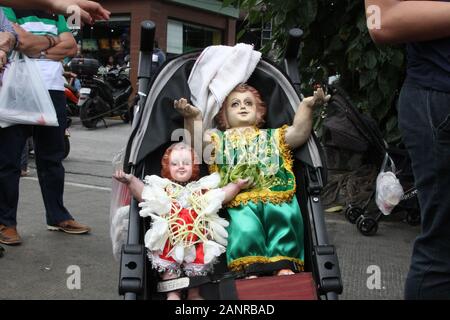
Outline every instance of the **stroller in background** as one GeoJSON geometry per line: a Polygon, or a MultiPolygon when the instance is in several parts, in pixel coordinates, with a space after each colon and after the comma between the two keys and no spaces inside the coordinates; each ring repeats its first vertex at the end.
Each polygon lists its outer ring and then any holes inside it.
{"type": "MultiPolygon", "coordinates": [[[[286,268],[277,262],[263,265],[253,264],[240,274],[228,272],[223,254],[212,275],[196,277],[182,277],[172,281],[170,289],[160,281],[157,272],[153,270],[145,252],[144,235],[150,225],[150,220],[140,218],[138,205],[135,199],[131,199],[127,243],[122,247],[119,292],[126,299],[164,299],[164,292],[200,286],[204,299],[295,299],[288,293],[295,291],[307,299],[337,299],[337,295],[342,292],[342,284],[336,250],[329,242],[319,195],[326,179],[326,172],[322,165],[319,146],[312,137],[304,147],[296,151],[294,169],[297,180],[297,194],[305,226],[305,271],[291,276],[273,277],[259,277],[255,279],[244,279],[249,275],[262,275],[273,274],[274,270],[286,268]],[[274,280],[275,285],[269,284],[270,290],[258,290],[258,284],[274,280]],[[305,294],[310,289],[311,295],[305,294]]],[[[165,149],[172,143],[171,134],[177,129],[183,128],[183,119],[173,107],[173,100],[182,97],[190,97],[190,92],[187,82],[190,72],[201,51],[183,54],[166,61],[152,77],[151,70],[151,56],[155,26],[150,20],[142,23],[140,67],[139,65],[139,91],[141,98],[134,117],[133,128],[124,156],[124,170],[142,178],[147,175],[160,174],[161,167],[160,160],[165,149]]],[[[267,127],[278,127],[282,124],[291,123],[300,99],[298,94],[299,78],[297,64],[297,55],[300,44],[301,30],[293,28],[290,32],[290,39],[286,53],[285,65],[288,76],[277,67],[265,59],[261,60],[248,82],[260,91],[268,106],[267,117],[267,127]]],[[[201,175],[207,174],[206,165],[202,165],[201,175]]]]}
{"type": "MultiPolygon", "coordinates": [[[[324,140],[325,147],[343,148],[347,145],[360,152],[365,154],[372,163],[383,170],[386,165],[396,169],[395,173],[405,191],[400,202],[391,213],[396,214],[402,212],[406,214],[405,218],[408,224],[417,226],[420,222],[420,212],[417,194],[417,190],[414,186],[414,180],[409,157],[406,150],[388,145],[384,139],[374,120],[368,116],[360,113],[352,103],[347,94],[340,87],[331,85],[328,90],[332,96],[327,109],[328,113],[324,125],[324,140]]],[[[345,216],[350,223],[356,224],[357,228],[363,235],[368,236],[374,235],[378,229],[378,223],[384,214],[379,210],[374,214],[369,212],[369,206],[375,198],[376,192],[374,187],[367,200],[361,204],[348,204],[345,210],[345,216]]]]}

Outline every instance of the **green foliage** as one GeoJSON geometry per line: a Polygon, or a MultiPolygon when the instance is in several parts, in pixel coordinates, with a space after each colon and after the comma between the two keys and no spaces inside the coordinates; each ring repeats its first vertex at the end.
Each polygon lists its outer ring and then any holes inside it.
{"type": "Polygon", "coordinates": [[[294,27],[299,27],[304,31],[303,44],[299,60],[299,66],[302,77],[302,90],[305,95],[311,94],[311,88],[314,83],[325,83],[329,77],[336,74],[340,76],[339,85],[346,90],[357,107],[363,112],[369,113],[376,119],[388,142],[393,143],[399,142],[399,136],[396,123],[396,114],[395,105],[399,89],[404,76],[405,64],[404,47],[377,47],[372,41],[369,35],[366,23],[364,1],[346,0],[226,0],[227,3],[240,5],[241,9],[248,13],[246,18],[247,26],[272,21],[274,48],[270,42],[261,50],[267,54],[271,51],[273,56],[280,58],[286,45],[288,30],[294,27]]]}

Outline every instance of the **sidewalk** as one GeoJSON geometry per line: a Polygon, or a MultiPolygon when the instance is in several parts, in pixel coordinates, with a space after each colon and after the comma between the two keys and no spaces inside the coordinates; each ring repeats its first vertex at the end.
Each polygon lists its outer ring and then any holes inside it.
{"type": "Polygon", "coordinates": [[[32,176],[21,180],[21,200],[19,206],[18,229],[23,239],[23,244],[15,247],[5,246],[5,255],[0,261],[0,278],[2,282],[0,293],[0,299],[119,299],[118,290],[118,263],[113,259],[109,234],[109,192],[104,190],[86,189],[82,187],[66,186],[66,194],[71,194],[66,199],[66,204],[76,219],[91,226],[93,230],[89,235],[71,235],[60,232],[47,231],[45,221],[45,213],[38,183],[32,176]],[[78,266],[80,273],[80,289],[69,289],[66,281],[73,285],[78,284],[71,277],[78,266]]]}

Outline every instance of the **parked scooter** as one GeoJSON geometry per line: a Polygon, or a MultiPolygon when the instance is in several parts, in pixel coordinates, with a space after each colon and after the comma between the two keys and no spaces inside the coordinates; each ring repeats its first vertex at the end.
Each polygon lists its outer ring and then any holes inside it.
{"type": "Polygon", "coordinates": [[[124,122],[128,122],[130,118],[129,115],[129,98],[132,92],[132,88],[128,74],[129,70],[128,66],[112,69],[102,76],[97,75],[99,64],[97,60],[91,59],[78,58],[71,61],[71,70],[76,73],[81,80],[83,86],[80,90],[80,95],[78,105],[80,112],[80,119],[83,125],[87,128],[95,128],[98,122],[102,120],[106,124],[103,117],[111,117],[120,116],[124,122]]]}
{"type": "Polygon", "coordinates": [[[76,88],[75,86],[75,82],[77,77],[77,75],[71,72],[65,72],[64,74],[65,80],[66,78],[65,85],[65,94],[67,106],[66,111],[67,109],[68,116],[72,117],[73,116],[79,116],[79,109],[78,105],[79,99],[79,93],[76,88]]]}

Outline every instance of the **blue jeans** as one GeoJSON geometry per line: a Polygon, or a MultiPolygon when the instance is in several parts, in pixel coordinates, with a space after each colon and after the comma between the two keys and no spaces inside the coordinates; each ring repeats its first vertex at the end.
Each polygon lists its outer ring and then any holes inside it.
{"type": "Polygon", "coordinates": [[[17,209],[19,193],[19,183],[21,167],[21,156],[28,138],[33,132],[35,155],[38,177],[46,211],[46,219],[49,226],[72,218],[68,211],[64,206],[63,201],[65,171],[62,162],[64,155],[64,132],[67,124],[66,115],[66,101],[63,91],[49,91],[52,99],[60,126],[56,127],[17,125],[0,129],[0,224],[11,226],[17,225],[17,209]]]}
{"type": "Polygon", "coordinates": [[[422,88],[414,84],[405,83],[401,91],[398,105],[399,117],[399,127],[402,132],[403,140],[410,155],[421,211],[421,231],[414,243],[410,267],[405,286],[405,299],[450,299],[450,94],[422,88]]]}

